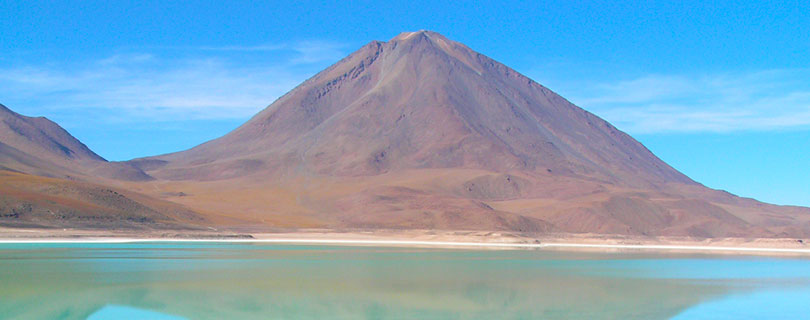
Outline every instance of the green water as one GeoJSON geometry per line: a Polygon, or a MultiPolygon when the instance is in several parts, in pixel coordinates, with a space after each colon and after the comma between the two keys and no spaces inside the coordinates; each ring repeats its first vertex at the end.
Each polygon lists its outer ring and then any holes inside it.
{"type": "Polygon", "coordinates": [[[628,319],[802,318],[810,316],[810,259],[698,255],[664,255],[633,253],[572,253],[549,251],[492,251],[249,244],[179,243],[147,243],[139,244],[0,244],[0,318],[5,319],[350,319],[628,319]]]}

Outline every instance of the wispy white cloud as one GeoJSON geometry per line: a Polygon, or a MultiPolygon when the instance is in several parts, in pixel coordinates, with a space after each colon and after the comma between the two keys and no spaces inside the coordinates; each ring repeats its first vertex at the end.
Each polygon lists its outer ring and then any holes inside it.
{"type": "Polygon", "coordinates": [[[199,49],[209,51],[261,52],[282,51],[289,51],[294,53],[294,57],[289,62],[295,64],[304,64],[315,63],[325,61],[335,61],[343,57],[346,53],[347,45],[339,42],[318,40],[311,40],[309,41],[301,41],[293,43],[256,45],[252,46],[218,46],[200,47],[199,49]]]}
{"type": "MultiPolygon", "coordinates": [[[[93,61],[63,65],[51,63],[33,64],[21,66],[0,67],[0,99],[10,107],[34,115],[61,113],[88,114],[108,122],[125,122],[139,120],[162,120],[227,119],[246,118],[257,112],[332,61],[336,61],[345,54],[342,45],[324,42],[302,42],[292,45],[281,45],[276,49],[267,46],[266,50],[289,50],[291,54],[284,54],[247,62],[241,60],[239,54],[203,49],[185,58],[174,58],[154,53],[131,53],[115,55],[93,61]]],[[[262,50],[258,47],[223,47],[221,51],[262,50]]]]}
{"type": "Polygon", "coordinates": [[[215,51],[245,51],[249,52],[254,51],[274,51],[283,50],[289,48],[289,45],[283,44],[268,44],[264,45],[244,46],[210,46],[198,47],[202,50],[215,51]]]}
{"type": "Polygon", "coordinates": [[[304,77],[280,68],[247,69],[216,59],[156,63],[116,64],[103,63],[95,64],[79,70],[71,71],[31,66],[0,71],[0,85],[3,96],[47,109],[80,113],[84,110],[95,109],[94,115],[124,120],[130,117],[149,118],[157,120],[221,118],[245,117],[256,112],[290,89],[304,77]]]}
{"type": "Polygon", "coordinates": [[[724,132],[762,130],[777,130],[810,127],[810,81],[810,70],[799,69],[795,70],[773,70],[752,72],[700,75],[650,75],[624,81],[583,84],[568,87],[564,91],[574,103],[594,112],[631,133],[692,132],[724,132]]]}
{"type": "Polygon", "coordinates": [[[143,53],[133,53],[129,54],[119,54],[113,55],[107,58],[102,59],[97,62],[101,65],[113,66],[123,64],[141,63],[149,61],[155,58],[155,56],[151,54],[143,53]]]}
{"type": "Polygon", "coordinates": [[[336,61],[343,57],[345,54],[346,45],[340,43],[325,41],[303,41],[305,42],[300,42],[292,46],[292,47],[299,55],[292,60],[293,63],[313,63],[323,61],[336,61]]]}

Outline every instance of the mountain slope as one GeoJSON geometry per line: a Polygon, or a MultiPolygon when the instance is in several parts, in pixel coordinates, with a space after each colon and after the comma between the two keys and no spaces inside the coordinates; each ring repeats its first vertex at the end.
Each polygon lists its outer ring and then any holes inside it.
{"type": "Polygon", "coordinates": [[[0,104],[0,226],[61,228],[70,227],[111,229],[134,228],[184,229],[195,228],[206,220],[192,211],[180,205],[151,197],[115,186],[127,181],[143,181],[152,179],[142,171],[129,164],[107,162],[55,123],[45,118],[33,118],[20,115],[0,104]]]}
{"type": "Polygon", "coordinates": [[[163,229],[182,229],[195,228],[205,220],[194,212],[174,203],[159,200],[136,193],[92,183],[37,176],[4,170],[0,170],[0,226],[13,227],[80,228],[99,228],[111,230],[120,229],[144,228],[163,229]]]}
{"type": "Polygon", "coordinates": [[[293,163],[301,171],[338,175],[366,175],[413,168],[472,168],[499,171],[519,170],[555,172],[559,174],[593,177],[614,183],[647,186],[662,182],[691,183],[689,179],[659,160],[638,142],[597,117],[575,106],[546,88],[494,61],[438,34],[424,31],[402,34],[386,43],[373,42],[299,86],[230,134],[187,151],[156,158],[170,162],[168,166],[179,169],[162,173],[169,179],[227,178],[275,168],[289,169],[293,163]]]}
{"type": "Polygon", "coordinates": [[[124,163],[109,162],[99,156],[57,124],[43,117],[29,117],[21,115],[0,104],[0,157],[14,158],[14,161],[0,163],[8,169],[29,173],[59,177],[66,177],[84,175],[92,177],[96,176],[113,179],[142,181],[152,179],[147,174],[131,165],[124,163]]]}
{"type": "Polygon", "coordinates": [[[0,105],[0,225],[17,226],[119,228],[176,228],[200,226],[266,231],[278,228],[470,230],[707,237],[810,237],[810,208],[771,205],[703,187],[663,162],[633,138],[512,69],[434,32],[421,31],[401,34],[387,42],[373,41],[295,88],[231,133],[186,151],[118,163],[107,162],[49,119],[24,117],[0,105]]]}
{"type": "Polygon", "coordinates": [[[773,206],[705,188],[664,163],[633,138],[526,77],[489,58],[431,31],[403,33],[387,42],[374,41],[296,87],[233,132],[186,151],[129,162],[168,184],[157,182],[138,187],[163,194],[185,194],[181,197],[168,198],[203,212],[215,212],[252,222],[257,226],[285,226],[339,228],[380,228],[509,230],[532,232],[581,232],[650,235],[680,235],[706,237],[739,236],[801,236],[810,234],[810,211],[806,208],[773,206]]]}

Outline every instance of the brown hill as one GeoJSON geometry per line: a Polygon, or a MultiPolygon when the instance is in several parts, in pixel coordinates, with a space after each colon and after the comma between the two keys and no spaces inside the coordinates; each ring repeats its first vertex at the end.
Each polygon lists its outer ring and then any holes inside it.
{"type": "Polygon", "coordinates": [[[156,199],[132,192],[92,183],[37,176],[4,170],[0,170],[0,226],[13,227],[78,228],[127,229],[135,228],[172,229],[189,229],[206,221],[199,215],[177,204],[156,199]]]}
{"type": "Polygon", "coordinates": [[[374,41],[293,89],[233,132],[189,150],[129,162],[160,180],[129,185],[137,190],[161,195],[207,214],[219,214],[252,222],[258,226],[456,229],[578,232],[715,237],[730,236],[810,236],[810,209],[768,205],[701,186],[661,161],[633,138],[512,69],[434,32],[422,31],[401,34],[387,42],[374,41]]]}
{"type": "Polygon", "coordinates": [[[0,159],[5,159],[10,161],[1,161],[0,166],[10,170],[34,174],[58,177],[85,176],[125,180],[142,181],[152,179],[141,170],[127,163],[109,162],[99,156],[57,124],[43,117],[29,117],[21,115],[0,104],[0,159]]]}
{"type": "Polygon", "coordinates": [[[20,115],[0,104],[0,225],[22,227],[47,227],[60,228],[71,227],[112,229],[131,228],[148,228],[179,229],[195,228],[206,220],[183,206],[113,186],[122,183],[112,179],[144,181],[152,178],[130,164],[108,162],[96,154],[55,123],[45,118],[33,118],[20,115]]]}

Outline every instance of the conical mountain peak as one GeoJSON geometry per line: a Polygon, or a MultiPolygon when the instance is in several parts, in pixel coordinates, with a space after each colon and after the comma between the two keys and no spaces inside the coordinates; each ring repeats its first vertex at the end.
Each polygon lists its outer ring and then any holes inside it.
{"type": "Polygon", "coordinates": [[[426,30],[422,30],[411,32],[403,32],[391,39],[390,41],[400,41],[405,40],[414,36],[427,36],[432,33],[433,34],[439,34],[434,32],[426,30]]]}
{"type": "Polygon", "coordinates": [[[518,232],[575,232],[704,237],[755,235],[805,237],[810,233],[808,210],[770,206],[705,188],[664,163],[629,135],[512,69],[439,34],[425,30],[400,34],[386,42],[373,41],[307,80],[230,133],[186,151],[123,163],[107,163],[51,121],[18,115],[0,106],[0,167],[35,174],[159,181],[136,187],[162,198],[174,199],[212,217],[212,221],[231,220],[253,226],[312,228],[503,230],[518,232]]]}
{"type": "Polygon", "coordinates": [[[442,41],[451,41],[442,35],[436,32],[425,30],[421,30],[413,32],[405,32],[401,33],[387,42],[406,42],[431,41],[435,42],[442,41]]]}
{"type": "MultiPolygon", "coordinates": [[[[432,54],[447,55],[446,59],[432,62],[446,64],[454,62],[461,62],[463,67],[467,67],[479,74],[483,71],[482,63],[482,59],[490,60],[477,53],[461,43],[451,40],[438,33],[431,31],[422,30],[415,32],[405,32],[398,35],[385,43],[387,50],[393,55],[411,57],[415,57],[427,54],[432,54]]],[[[425,66],[430,68],[433,66],[425,66]]]]}
{"type": "Polygon", "coordinates": [[[195,172],[206,172],[206,179],[226,178],[262,172],[280,173],[293,171],[332,175],[373,175],[391,171],[420,168],[472,168],[501,172],[513,170],[587,176],[600,180],[627,185],[646,185],[655,181],[692,182],[658,159],[639,143],[601,119],[573,105],[553,92],[511,69],[435,32],[423,31],[401,33],[387,42],[372,42],[303,83],[268,107],[242,126],[225,136],[184,152],[157,157],[175,169],[163,172],[171,179],[197,178],[195,172]],[[204,170],[199,166],[213,166],[204,170]]]}
{"type": "Polygon", "coordinates": [[[0,211],[6,224],[58,227],[130,227],[141,225],[160,230],[176,222],[188,227],[245,232],[276,232],[280,228],[350,230],[448,230],[448,236],[477,230],[529,237],[540,232],[693,237],[772,237],[801,239],[810,236],[810,208],[785,207],[766,204],[703,187],[664,163],[629,135],[512,69],[438,33],[422,30],[402,33],[386,41],[373,41],[297,86],[229,134],[182,152],[124,162],[107,162],[51,120],[20,115],[0,104],[0,211]]]}

